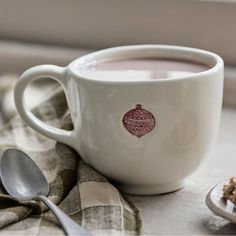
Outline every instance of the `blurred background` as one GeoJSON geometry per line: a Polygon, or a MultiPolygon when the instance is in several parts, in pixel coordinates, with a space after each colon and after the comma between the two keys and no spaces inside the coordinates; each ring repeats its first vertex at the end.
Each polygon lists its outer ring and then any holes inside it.
{"type": "Polygon", "coordinates": [[[224,99],[225,104],[236,104],[232,83],[236,87],[235,71],[236,61],[236,1],[232,0],[127,0],[114,1],[108,0],[42,0],[38,1],[28,0],[17,1],[13,0],[0,0],[0,74],[11,73],[21,74],[27,68],[40,64],[49,64],[66,65],[75,58],[94,50],[120,45],[139,44],[166,44],[187,46],[210,50],[222,56],[226,65],[225,88],[227,95],[224,99]]]}

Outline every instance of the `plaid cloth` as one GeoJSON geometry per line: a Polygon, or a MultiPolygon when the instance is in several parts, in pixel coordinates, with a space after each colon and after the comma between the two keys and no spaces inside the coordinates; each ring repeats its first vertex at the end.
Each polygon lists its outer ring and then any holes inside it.
{"type": "MultiPolygon", "coordinates": [[[[2,126],[0,133],[0,156],[7,148],[17,148],[22,150],[28,154],[37,164],[43,171],[50,184],[50,191],[49,198],[55,203],[73,219],[85,228],[95,235],[99,234],[104,235],[121,235],[132,234],[137,235],[140,233],[141,223],[139,212],[132,202],[128,201],[128,197],[118,191],[107,179],[83,162],[75,151],[69,147],[63,144],[47,138],[34,131],[23,122],[18,115],[9,120],[7,119],[15,112],[10,103],[11,99],[6,100],[8,92],[12,90],[16,76],[8,76],[0,79],[0,87],[2,106],[1,120],[2,126]]],[[[45,206],[41,203],[33,203],[31,202],[22,204],[9,196],[0,184],[0,235],[64,235],[64,234],[52,213],[46,210],[45,206]]],[[[72,123],[68,111],[64,95],[59,87],[53,91],[49,98],[34,109],[34,113],[41,119],[52,125],[66,129],[72,129],[72,123]]]]}

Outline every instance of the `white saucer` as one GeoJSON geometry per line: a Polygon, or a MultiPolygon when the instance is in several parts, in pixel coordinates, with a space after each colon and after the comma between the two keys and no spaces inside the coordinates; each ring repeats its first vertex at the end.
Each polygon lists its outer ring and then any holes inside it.
{"type": "Polygon", "coordinates": [[[225,183],[229,181],[227,180],[222,183],[217,184],[208,194],[205,201],[206,201],[206,205],[216,214],[231,221],[231,222],[236,224],[236,208],[234,204],[228,200],[223,199],[223,190],[222,190],[225,183]]]}

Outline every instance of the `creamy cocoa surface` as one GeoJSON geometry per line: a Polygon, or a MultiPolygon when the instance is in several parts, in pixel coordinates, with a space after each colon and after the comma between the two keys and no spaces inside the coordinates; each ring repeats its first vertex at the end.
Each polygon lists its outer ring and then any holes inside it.
{"type": "Polygon", "coordinates": [[[160,59],[144,58],[134,59],[118,60],[95,63],[89,64],[84,67],[80,71],[82,75],[93,79],[102,80],[154,80],[184,77],[190,75],[207,70],[211,67],[206,65],[197,63],[195,62],[179,60],[160,59]]]}

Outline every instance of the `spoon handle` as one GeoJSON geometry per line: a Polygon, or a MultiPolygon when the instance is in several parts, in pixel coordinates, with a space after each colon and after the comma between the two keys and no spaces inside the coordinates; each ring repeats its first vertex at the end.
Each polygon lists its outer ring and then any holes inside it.
{"type": "Polygon", "coordinates": [[[92,234],[87,231],[74,221],[67,215],[58,207],[50,200],[46,197],[42,195],[39,195],[34,199],[43,201],[47,206],[53,213],[61,224],[63,229],[67,236],[68,235],[81,235],[92,236],[92,234]]]}

